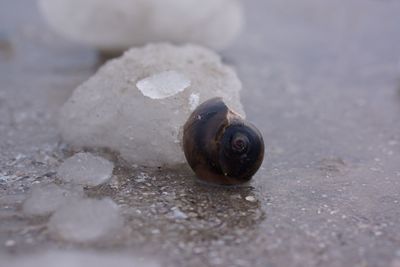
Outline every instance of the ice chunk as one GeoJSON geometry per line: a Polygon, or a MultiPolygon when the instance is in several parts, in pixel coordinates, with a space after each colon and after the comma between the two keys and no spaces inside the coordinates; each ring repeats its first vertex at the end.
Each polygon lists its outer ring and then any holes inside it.
{"type": "Polygon", "coordinates": [[[174,207],[170,210],[172,210],[172,214],[171,214],[173,219],[179,220],[183,220],[188,218],[187,214],[183,212],[177,207],[174,207]]]}
{"type": "Polygon", "coordinates": [[[245,199],[250,202],[255,202],[258,200],[253,196],[246,196],[245,199]]]}
{"type": "Polygon", "coordinates": [[[188,79],[182,74],[176,71],[163,71],[165,72],[158,73],[143,79],[137,82],[136,86],[144,95],[153,99],[160,99],[172,96],[184,90],[190,86],[190,80],[188,79]]]}
{"type": "Polygon", "coordinates": [[[152,42],[197,43],[216,49],[220,49],[229,45],[241,30],[243,23],[243,12],[240,1],[236,0],[146,0],[137,0],[40,0],[39,5],[41,12],[49,24],[55,31],[69,39],[108,51],[125,50],[133,46],[143,45],[152,42]]]}
{"type": "Polygon", "coordinates": [[[180,142],[182,127],[197,103],[203,102],[213,97],[222,97],[231,108],[244,116],[239,94],[241,84],[234,70],[222,63],[220,57],[210,50],[195,45],[176,46],[165,44],[152,44],[141,48],[134,48],[125,53],[121,58],[110,61],[104,66],[91,78],[76,89],[71,97],[61,110],[60,127],[64,140],[76,147],[105,147],[120,152],[121,156],[131,163],[149,166],[160,166],[167,165],[171,166],[185,162],[180,142]],[[183,80],[189,80],[192,84],[184,90],[170,97],[159,99],[153,99],[143,95],[137,86],[138,81],[146,77],[159,82],[160,73],[170,73],[169,70],[173,70],[184,77],[178,79],[182,89],[183,80]]]}
{"type": "Polygon", "coordinates": [[[68,267],[90,267],[94,266],[99,267],[107,267],[111,266],[126,267],[157,267],[161,265],[153,259],[151,260],[132,255],[132,253],[126,253],[100,252],[80,250],[68,250],[64,251],[58,250],[48,250],[40,253],[33,254],[17,255],[14,256],[10,255],[0,255],[0,266],[3,267],[68,267]]]}
{"type": "Polygon", "coordinates": [[[53,235],[62,238],[60,239],[76,242],[86,242],[95,241],[105,237],[109,237],[123,227],[123,220],[119,212],[118,207],[111,199],[106,198],[101,200],[92,199],[74,200],[66,203],[54,213],[50,219],[48,226],[53,235]]]}
{"type": "Polygon", "coordinates": [[[63,162],[58,169],[57,176],[67,182],[71,182],[75,184],[94,186],[100,185],[110,179],[112,175],[114,165],[113,163],[101,157],[95,156],[90,153],[78,153],[63,162]]]}
{"type": "Polygon", "coordinates": [[[24,202],[22,208],[23,212],[28,215],[47,215],[55,211],[59,207],[67,201],[72,199],[79,198],[83,197],[83,189],[80,187],[68,188],[64,188],[59,186],[55,184],[49,184],[42,186],[34,187],[31,191],[29,196],[24,202]]]}

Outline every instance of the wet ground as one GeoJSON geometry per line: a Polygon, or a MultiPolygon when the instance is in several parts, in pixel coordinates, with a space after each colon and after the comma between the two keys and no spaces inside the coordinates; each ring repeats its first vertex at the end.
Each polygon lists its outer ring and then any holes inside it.
{"type": "Polygon", "coordinates": [[[111,184],[85,190],[92,197],[110,196],[120,205],[125,219],[123,232],[111,240],[81,245],[60,241],[50,236],[45,225],[47,218],[31,218],[21,213],[20,206],[32,185],[53,181],[58,165],[72,153],[59,137],[56,120],[58,109],[75,87],[94,73],[99,64],[96,51],[67,42],[50,32],[36,10],[33,0],[0,0],[0,252],[17,256],[57,248],[95,249],[101,251],[127,251],[151,256],[167,266],[364,266],[400,267],[400,5],[398,1],[358,0],[321,1],[313,0],[258,0],[246,1],[247,26],[240,38],[232,47],[222,52],[225,61],[235,66],[244,85],[243,102],[249,119],[259,126],[266,140],[267,155],[262,168],[247,187],[229,189],[204,186],[195,182],[190,172],[116,167],[111,184]]]}

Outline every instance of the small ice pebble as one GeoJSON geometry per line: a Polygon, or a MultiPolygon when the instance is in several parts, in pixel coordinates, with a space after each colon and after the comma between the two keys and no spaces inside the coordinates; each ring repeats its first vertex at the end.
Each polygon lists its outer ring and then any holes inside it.
{"type": "Polygon", "coordinates": [[[113,163],[101,157],[94,155],[90,153],[78,153],[63,162],[58,169],[57,176],[66,182],[70,182],[75,184],[92,186],[96,186],[106,182],[111,178],[114,166],[113,163]]]}
{"type": "Polygon", "coordinates": [[[51,233],[55,236],[63,240],[75,242],[89,242],[99,240],[103,238],[111,236],[123,227],[123,220],[119,212],[118,206],[110,199],[106,198],[101,200],[93,199],[74,200],[66,203],[55,212],[50,219],[48,226],[51,233]]]}
{"type": "Polygon", "coordinates": [[[81,198],[83,195],[83,189],[77,186],[68,188],[59,186],[55,184],[48,184],[46,185],[33,187],[27,199],[23,202],[22,210],[25,214],[38,216],[47,215],[55,211],[59,207],[67,201],[74,199],[81,198]]]}

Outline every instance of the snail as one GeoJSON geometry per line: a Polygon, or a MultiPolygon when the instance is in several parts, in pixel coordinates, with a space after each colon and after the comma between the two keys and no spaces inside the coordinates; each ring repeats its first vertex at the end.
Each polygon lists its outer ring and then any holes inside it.
{"type": "Polygon", "coordinates": [[[245,121],[241,116],[228,108],[221,98],[212,98],[199,105],[190,116],[184,126],[183,133],[183,148],[186,159],[192,169],[200,180],[210,183],[222,185],[236,185],[244,183],[250,180],[260,167],[264,156],[264,144],[262,136],[259,130],[250,123],[245,121]]]}

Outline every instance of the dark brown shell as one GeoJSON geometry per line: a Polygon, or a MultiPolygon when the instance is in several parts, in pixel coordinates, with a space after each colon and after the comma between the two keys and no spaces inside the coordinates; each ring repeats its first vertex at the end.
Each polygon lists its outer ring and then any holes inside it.
{"type": "Polygon", "coordinates": [[[184,125],[183,144],[185,156],[189,164],[198,177],[200,179],[207,182],[224,185],[232,185],[244,183],[250,180],[260,167],[264,156],[264,144],[262,136],[258,129],[251,124],[243,120],[242,117],[230,110],[222,100],[221,98],[213,98],[203,103],[196,108],[184,125]]]}

